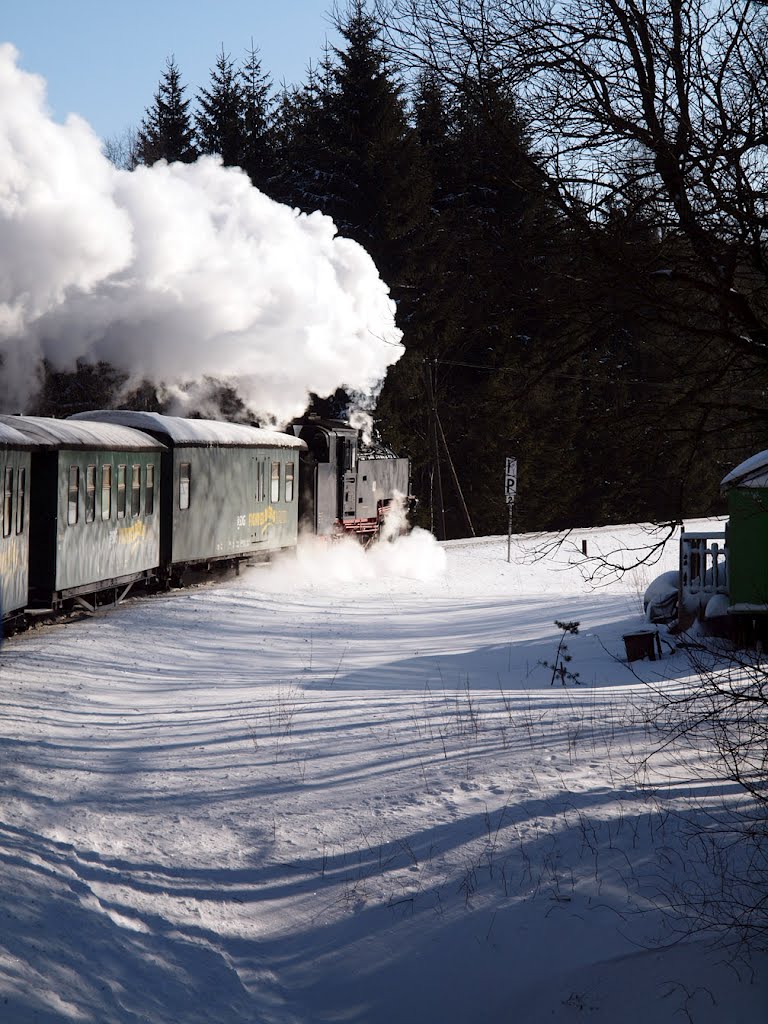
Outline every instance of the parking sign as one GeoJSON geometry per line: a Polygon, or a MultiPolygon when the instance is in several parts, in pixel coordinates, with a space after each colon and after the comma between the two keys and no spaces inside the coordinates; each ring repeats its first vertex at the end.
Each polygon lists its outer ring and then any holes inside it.
{"type": "Polygon", "coordinates": [[[507,503],[511,504],[515,500],[517,485],[517,459],[507,456],[505,470],[505,496],[507,503]]]}

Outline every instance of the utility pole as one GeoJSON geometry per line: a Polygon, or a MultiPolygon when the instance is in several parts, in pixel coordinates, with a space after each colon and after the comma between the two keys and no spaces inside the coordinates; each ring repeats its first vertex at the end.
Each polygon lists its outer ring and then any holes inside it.
{"type": "Polygon", "coordinates": [[[446,540],[444,500],[443,496],[438,435],[438,422],[434,389],[433,373],[435,361],[430,362],[424,359],[424,367],[428,400],[431,413],[431,430],[433,450],[433,460],[438,504],[437,531],[439,540],[446,540]]]}
{"type": "Polygon", "coordinates": [[[464,517],[471,535],[474,537],[475,533],[473,526],[453,461],[450,454],[445,436],[439,416],[435,408],[435,417],[443,444],[444,449],[464,517]]]}

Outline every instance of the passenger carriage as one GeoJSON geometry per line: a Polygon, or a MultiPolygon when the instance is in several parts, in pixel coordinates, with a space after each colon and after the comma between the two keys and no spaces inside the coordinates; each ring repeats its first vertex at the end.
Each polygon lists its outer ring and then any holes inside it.
{"type": "Polygon", "coordinates": [[[296,547],[298,531],[298,478],[299,456],[307,444],[292,435],[241,424],[176,417],[141,411],[107,410],[76,414],[73,421],[97,421],[136,428],[163,442],[163,512],[161,534],[161,574],[167,579],[181,580],[186,569],[224,562],[237,565],[241,560],[266,558],[275,552],[296,547]]]}
{"type": "MultiPolygon", "coordinates": [[[[0,416],[0,425],[20,433],[30,448],[28,607],[56,609],[73,600],[92,608],[98,595],[110,590],[115,601],[137,581],[155,576],[159,564],[161,495],[159,491],[161,444],[144,433],[115,424],[90,423],[22,416],[0,416]]],[[[17,512],[23,503],[17,489],[17,512]]]]}
{"type": "Polygon", "coordinates": [[[0,497],[2,503],[0,507],[0,616],[11,621],[26,607],[28,588],[29,524],[29,491],[31,455],[36,446],[33,441],[13,426],[5,422],[0,422],[0,497]]]}
{"type": "Polygon", "coordinates": [[[292,434],[217,421],[186,419],[139,411],[112,410],[81,413],[66,420],[0,414],[0,596],[3,618],[23,619],[24,610],[56,610],[76,602],[90,609],[109,600],[117,602],[139,581],[182,582],[186,570],[267,558],[297,546],[300,521],[314,532],[331,536],[352,532],[366,542],[378,535],[399,495],[408,495],[409,460],[358,448],[358,431],[339,421],[294,423],[292,434]]]}

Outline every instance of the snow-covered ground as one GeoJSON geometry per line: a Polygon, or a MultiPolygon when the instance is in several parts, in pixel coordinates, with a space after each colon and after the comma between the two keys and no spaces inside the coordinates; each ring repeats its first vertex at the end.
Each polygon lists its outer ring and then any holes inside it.
{"type": "Polygon", "coordinates": [[[40,628],[7,641],[0,657],[0,886],[0,1022],[91,1022],[95,1024],[229,1024],[546,1022],[752,1024],[768,1018],[768,968],[764,957],[747,964],[698,935],[675,943],[675,924],[660,908],[690,867],[683,823],[670,813],[729,798],[729,790],[668,750],[640,777],[634,769],[656,740],[643,721],[650,682],[674,691],[691,673],[685,654],[665,643],[662,661],[626,663],[622,634],[643,626],[642,595],[649,580],[677,562],[674,542],[656,564],[594,581],[594,555],[611,551],[627,563],[650,536],[637,526],[579,531],[559,545],[546,535],[514,538],[508,563],[506,537],[439,545],[423,531],[369,553],[343,546],[304,548],[298,559],[210,585],[128,603],[99,617],[40,628]],[[559,640],[567,643],[569,685],[551,684],[559,640]],[[554,621],[579,622],[578,633],[564,634],[554,621]]]}

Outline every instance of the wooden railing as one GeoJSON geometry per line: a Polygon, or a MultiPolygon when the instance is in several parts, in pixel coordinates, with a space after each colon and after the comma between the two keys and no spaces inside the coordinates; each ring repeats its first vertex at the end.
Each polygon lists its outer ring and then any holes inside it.
{"type": "Polygon", "coordinates": [[[726,536],[725,532],[702,533],[698,532],[682,532],[680,544],[680,608],[690,608],[695,604],[703,609],[707,599],[716,594],[728,594],[728,578],[726,536]]]}

